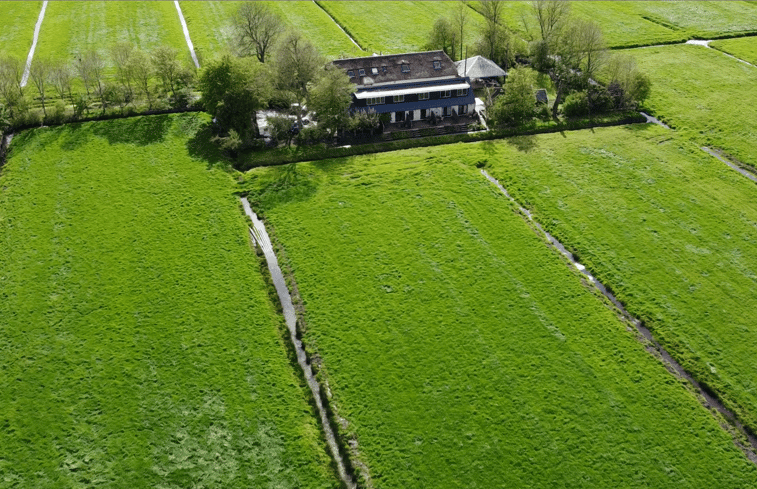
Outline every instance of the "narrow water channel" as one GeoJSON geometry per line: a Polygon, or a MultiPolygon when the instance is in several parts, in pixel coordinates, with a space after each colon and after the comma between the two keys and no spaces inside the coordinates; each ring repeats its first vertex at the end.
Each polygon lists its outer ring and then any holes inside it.
{"type": "Polygon", "coordinates": [[[631,323],[644,338],[651,343],[668,368],[691,383],[704,400],[703,405],[707,408],[714,408],[731,421],[738,430],[747,437],[752,448],[751,450],[736,443],[753,463],[757,464],[757,437],[747,432],[741,423],[735,418],[734,414],[724,407],[720,401],[707,393],[693,377],[677,362],[671,356],[655,339],[650,330],[643,325],[637,318],[633,317],[609,290],[600,282],[557,240],[550,234],[537,222],[533,220],[532,213],[520,205],[497,180],[482,169],[481,173],[491,182],[497,186],[504,195],[517,205],[523,216],[543,234],[549,244],[554,247],[569,260],[569,261],[598,290],[616,307],[627,321],[631,323]]]}
{"type": "Polygon", "coordinates": [[[26,62],[24,72],[20,84],[21,88],[25,87],[28,81],[31,66],[38,39],[42,23],[44,19],[46,9],[48,4],[48,0],[45,0],[42,5],[41,10],[36,23],[32,43],[26,62]]]}
{"type": "Polygon", "coordinates": [[[178,0],[175,0],[174,2],[179,18],[183,31],[187,45],[189,49],[191,57],[195,65],[199,70],[200,66],[198,59],[196,55],[192,41],[191,41],[187,25],[180,6],[178,0]]]}
{"type": "Polygon", "coordinates": [[[290,334],[290,339],[295,348],[298,362],[303,372],[316,404],[320,415],[321,422],[327,442],[337,466],[340,478],[349,489],[356,489],[356,484],[346,470],[344,461],[339,450],[334,433],[322,402],[319,385],[308,362],[302,343],[297,337],[296,324],[296,315],[289,291],[286,284],[264,224],[252,210],[248,201],[245,197],[241,198],[245,213],[249,216],[253,224],[251,231],[254,242],[263,251],[276,290],[281,303],[286,324],[290,334]]]}

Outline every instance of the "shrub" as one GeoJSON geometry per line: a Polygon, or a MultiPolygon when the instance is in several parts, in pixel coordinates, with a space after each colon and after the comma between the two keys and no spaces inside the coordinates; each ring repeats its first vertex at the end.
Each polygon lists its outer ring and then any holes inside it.
{"type": "Polygon", "coordinates": [[[567,96],[563,105],[563,112],[566,117],[574,118],[588,115],[589,111],[589,105],[586,92],[574,92],[567,96]]]}

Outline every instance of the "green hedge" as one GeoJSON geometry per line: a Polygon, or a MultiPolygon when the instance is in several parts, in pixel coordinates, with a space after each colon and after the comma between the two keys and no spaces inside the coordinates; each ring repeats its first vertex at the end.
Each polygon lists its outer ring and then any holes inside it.
{"type": "Polygon", "coordinates": [[[514,128],[495,129],[471,133],[463,133],[426,137],[405,139],[343,147],[328,147],[324,144],[292,148],[279,148],[245,153],[240,155],[234,165],[236,170],[245,171],[255,167],[281,165],[295,162],[310,161],[400,150],[418,147],[448,144],[459,142],[472,142],[496,139],[521,135],[531,135],[589,128],[646,122],[645,118],[637,112],[623,112],[597,117],[566,120],[558,122],[533,122],[527,125],[514,128]]]}

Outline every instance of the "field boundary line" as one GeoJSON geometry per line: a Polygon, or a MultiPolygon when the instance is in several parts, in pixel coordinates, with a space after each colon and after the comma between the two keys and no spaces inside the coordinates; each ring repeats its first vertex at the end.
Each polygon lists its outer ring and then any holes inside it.
{"type": "Polygon", "coordinates": [[[326,14],[334,23],[353,43],[357,48],[364,52],[368,51],[361,47],[359,43],[347,32],[345,28],[342,27],[330,13],[319,4],[316,0],[312,0],[314,4],[326,14]]]}
{"type": "Polygon", "coordinates": [[[296,352],[297,360],[314,399],[320,418],[325,438],[333,459],[336,464],[340,479],[348,489],[356,489],[356,485],[352,477],[347,471],[345,462],[338,445],[334,429],[333,430],[324,405],[321,388],[314,374],[309,360],[302,343],[297,337],[297,320],[295,308],[284,277],[264,223],[258,218],[245,197],[240,197],[245,213],[252,221],[253,227],[250,231],[253,240],[264,254],[271,277],[282,307],[282,311],[290,336],[290,340],[296,352]]]}
{"type": "Polygon", "coordinates": [[[20,83],[20,87],[25,87],[29,77],[32,60],[36,47],[41,26],[44,19],[45,12],[48,4],[48,0],[44,0],[43,4],[35,26],[33,37],[33,41],[27,58],[23,75],[20,83]]]}
{"type": "Polygon", "coordinates": [[[196,68],[200,69],[200,65],[197,58],[192,41],[191,41],[187,25],[180,6],[178,0],[175,0],[174,2],[179,18],[183,30],[184,36],[190,52],[191,56],[196,68]]]}
{"type": "Polygon", "coordinates": [[[745,455],[751,462],[757,465],[757,437],[749,432],[737,418],[734,413],[729,410],[720,402],[715,393],[704,389],[700,383],[674,359],[669,353],[654,337],[650,330],[637,318],[630,314],[625,307],[606,286],[597,280],[574,256],[564,245],[543,228],[539,222],[534,219],[531,211],[525,208],[513,197],[509,193],[499,181],[482,169],[481,174],[498,188],[518,209],[521,215],[528,225],[542,234],[546,240],[546,246],[556,248],[581,274],[587,278],[589,283],[614,305],[624,319],[635,327],[638,334],[648,342],[647,351],[660,361],[671,374],[688,381],[698,395],[697,399],[706,409],[712,413],[711,407],[728,420],[738,433],[746,437],[747,446],[740,442],[733,430],[721,423],[721,427],[731,434],[734,443],[745,455]]]}
{"type": "Polygon", "coordinates": [[[700,149],[714,157],[722,162],[742,175],[757,184],[757,176],[752,172],[748,170],[743,166],[736,163],[725,157],[719,150],[715,150],[711,148],[707,147],[701,147],[700,149]]]}

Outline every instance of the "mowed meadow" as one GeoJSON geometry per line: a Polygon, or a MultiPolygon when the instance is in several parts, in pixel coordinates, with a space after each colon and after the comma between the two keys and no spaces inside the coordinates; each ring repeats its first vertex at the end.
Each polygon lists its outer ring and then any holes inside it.
{"type": "Polygon", "coordinates": [[[251,201],[263,212],[281,247],[280,259],[293,271],[304,308],[304,343],[322,360],[321,378],[327,380],[337,414],[347,420],[342,435],[357,444],[357,458],[369,468],[362,476],[375,487],[692,487],[742,487],[757,484],[757,472],[710,413],[703,409],[693,394],[648,352],[632,331],[604,301],[583,284],[581,276],[529,226],[506,197],[473,166],[494,161],[501,151],[518,166],[518,150],[505,142],[426,148],[298,165],[295,179],[284,169],[256,169],[247,175],[251,201]]]}
{"type": "Polygon", "coordinates": [[[0,179],[0,469],[0,487],[169,487],[339,487],[300,377],[291,364],[281,332],[283,322],[269,298],[229,174],[213,165],[213,147],[206,147],[201,135],[207,116],[155,116],[41,129],[17,135],[0,179]]]}

